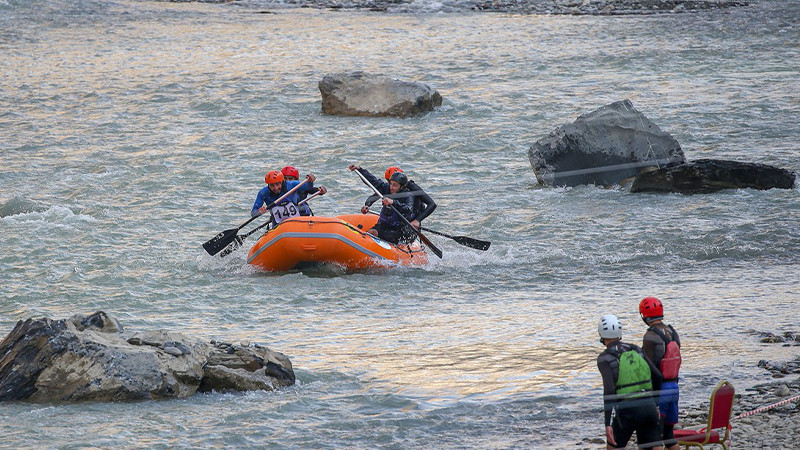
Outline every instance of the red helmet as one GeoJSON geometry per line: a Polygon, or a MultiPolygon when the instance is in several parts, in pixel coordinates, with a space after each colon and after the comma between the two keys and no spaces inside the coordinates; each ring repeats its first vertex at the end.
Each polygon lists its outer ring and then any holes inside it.
{"type": "Polygon", "coordinates": [[[299,179],[299,171],[295,168],[292,166],[285,166],[281,171],[284,177],[293,177],[297,179],[299,179]]]}
{"type": "Polygon", "coordinates": [[[396,173],[397,172],[403,172],[402,169],[396,166],[392,166],[392,167],[387,168],[385,172],[385,178],[387,181],[390,180],[392,174],[396,173]]]}
{"type": "Polygon", "coordinates": [[[284,176],[281,172],[276,170],[273,170],[268,172],[265,176],[265,181],[267,184],[278,183],[283,181],[284,180],[284,176]]]}
{"type": "Polygon", "coordinates": [[[662,302],[658,299],[654,297],[647,297],[640,301],[639,310],[641,315],[643,319],[654,319],[663,317],[663,307],[662,302]]]}

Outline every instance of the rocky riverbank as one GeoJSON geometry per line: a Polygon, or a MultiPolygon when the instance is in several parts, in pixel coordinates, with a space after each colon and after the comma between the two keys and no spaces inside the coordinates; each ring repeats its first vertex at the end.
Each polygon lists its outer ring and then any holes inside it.
{"type": "Polygon", "coordinates": [[[197,392],[271,390],[295,384],[295,376],[289,359],[284,355],[259,345],[225,343],[217,341],[206,342],[180,333],[163,330],[146,331],[129,334],[115,318],[101,311],[89,315],[77,314],[68,319],[53,320],[48,318],[20,320],[9,334],[0,341],[0,401],[65,402],[92,401],[124,401],[150,399],[185,398],[197,392]]]}
{"type": "MultiPolygon", "coordinates": [[[[775,381],[759,385],[749,389],[737,391],[732,417],[732,441],[735,448],[752,449],[756,448],[783,449],[797,448],[800,437],[800,398],[794,398],[800,396],[800,355],[790,361],[759,361],[757,365],[769,371],[775,381]],[[769,407],[784,401],[787,403],[777,406],[769,407]],[[745,414],[751,414],[741,418],[735,417],[745,414]]],[[[751,333],[760,336],[761,342],[780,344],[797,348],[800,354],[800,333],[789,332],[779,335],[755,331],[751,333]]],[[[682,406],[681,421],[685,423],[702,423],[706,420],[708,403],[687,408],[682,406]]]]}
{"type": "MultiPolygon", "coordinates": [[[[737,393],[732,416],[732,442],[735,448],[750,449],[760,448],[771,449],[786,449],[797,448],[800,437],[800,399],[795,399],[784,404],[737,419],[739,415],[751,413],[761,408],[776,404],[800,395],[800,377],[796,371],[794,377],[788,377],[779,381],[754,387],[744,392],[737,393]]],[[[692,424],[704,423],[707,419],[708,403],[698,407],[686,409],[681,416],[681,420],[692,424]]],[[[793,363],[800,368],[800,357],[793,363]]]]}
{"type": "MultiPolygon", "coordinates": [[[[736,0],[477,0],[473,1],[444,2],[451,11],[466,10],[520,14],[581,15],[635,15],[689,12],[748,5],[750,1],[736,0]]],[[[419,6],[412,7],[413,0],[281,0],[274,3],[276,7],[296,7],[322,9],[352,9],[376,11],[403,12],[417,10],[419,6]]],[[[227,0],[210,0],[214,1],[229,1],[227,0]]]]}
{"type": "MultiPolygon", "coordinates": [[[[759,385],[746,390],[737,390],[732,416],[732,442],[735,448],[752,449],[756,448],[777,449],[797,448],[800,437],[800,398],[794,398],[800,395],[800,355],[790,361],[759,361],[757,365],[769,371],[775,381],[759,385]],[[777,406],[769,407],[784,401],[787,403],[777,406]],[[750,414],[745,417],[737,418],[738,415],[750,414]]],[[[680,421],[684,424],[697,424],[706,423],[708,412],[708,402],[698,405],[681,404],[680,421]]],[[[781,335],[753,331],[751,334],[759,336],[762,343],[773,343],[796,347],[800,354],[800,333],[787,332],[781,335]]]]}

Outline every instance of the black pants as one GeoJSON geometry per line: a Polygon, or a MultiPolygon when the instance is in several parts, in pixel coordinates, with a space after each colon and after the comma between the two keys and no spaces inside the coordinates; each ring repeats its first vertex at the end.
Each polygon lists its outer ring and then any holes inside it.
{"type": "Polygon", "coordinates": [[[409,226],[405,225],[401,227],[392,227],[381,223],[377,223],[374,228],[378,233],[378,237],[388,242],[398,244],[408,243],[414,240],[416,233],[409,226]]]}
{"type": "Polygon", "coordinates": [[[662,445],[662,428],[657,404],[653,398],[644,398],[621,401],[615,405],[615,416],[612,422],[612,427],[617,448],[625,448],[635,430],[637,436],[638,446],[642,448],[649,448],[662,445]]]}

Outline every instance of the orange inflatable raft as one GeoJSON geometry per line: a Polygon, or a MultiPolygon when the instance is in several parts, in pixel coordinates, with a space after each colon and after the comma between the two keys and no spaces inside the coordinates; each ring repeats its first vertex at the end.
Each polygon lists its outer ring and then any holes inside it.
{"type": "Polygon", "coordinates": [[[428,262],[427,254],[418,240],[408,245],[391,244],[365,232],[377,223],[377,215],[352,214],[333,217],[310,216],[288,218],[262,236],[251,249],[247,259],[249,263],[268,271],[286,271],[310,265],[322,263],[333,263],[350,270],[358,270],[376,267],[388,267],[400,265],[422,265],[428,262]]]}

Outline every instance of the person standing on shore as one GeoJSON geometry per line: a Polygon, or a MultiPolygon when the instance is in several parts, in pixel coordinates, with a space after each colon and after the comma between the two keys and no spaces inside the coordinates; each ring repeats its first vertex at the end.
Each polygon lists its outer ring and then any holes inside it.
{"type": "Polygon", "coordinates": [[[607,449],[624,448],[635,431],[637,436],[638,448],[663,450],[658,408],[652,391],[660,389],[661,373],[636,345],[622,342],[622,327],[616,315],[604,315],[597,326],[601,342],[607,347],[597,358],[597,365],[603,380],[604,404],[604,419],[606,433],[607,449]]]}
{"type": "Polygon", "coordinates": [[[662,372],[663,380],[658,402],[661,419],[663,423],[663,444],[669,450],[679,450],[678,441],[674,438],[674,426],[678,421],[678,403],[679,399],[678,376],[681,361],[680,352],[680,337],[673,327],[663,322],[663,303],[655,297],[646,297],[639,303],[639,311],[642,319],[649,327],[643,337],[642,349],[645,354],[662,372]]]}

